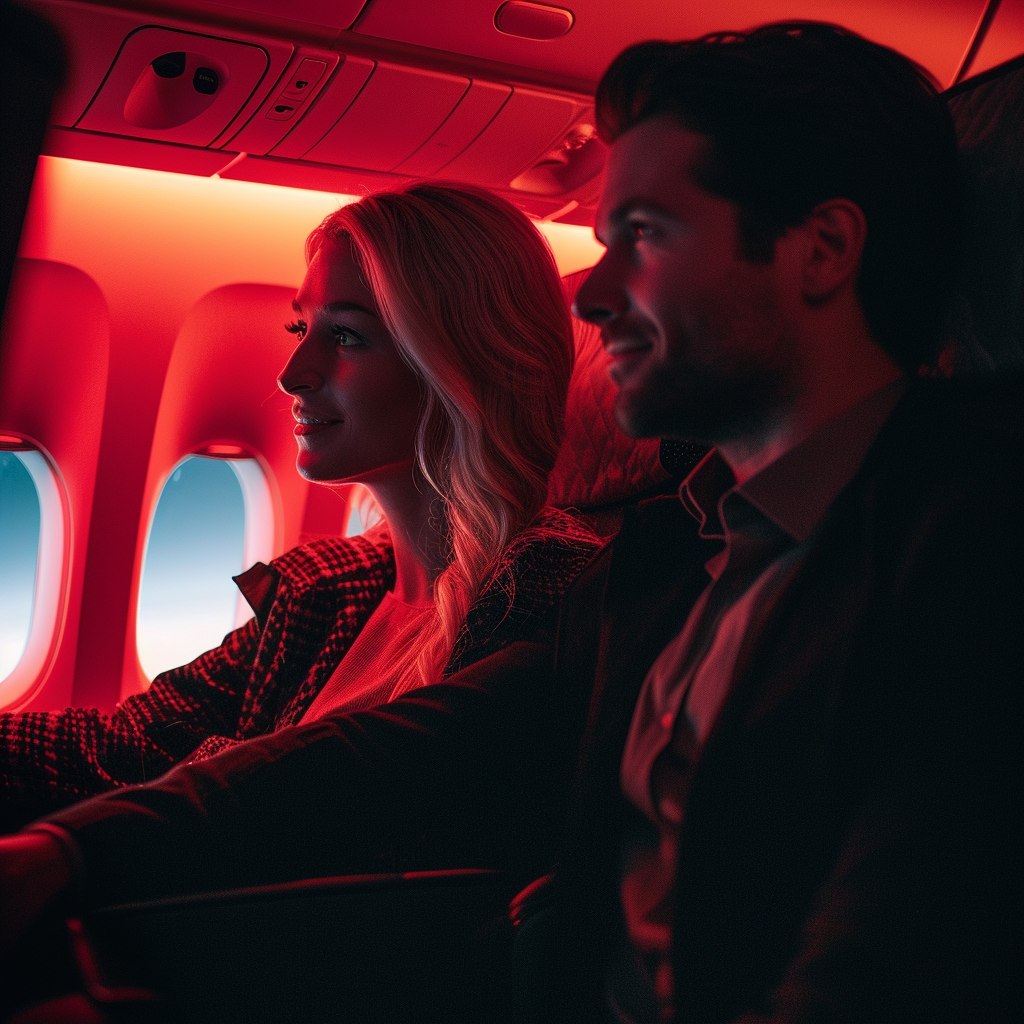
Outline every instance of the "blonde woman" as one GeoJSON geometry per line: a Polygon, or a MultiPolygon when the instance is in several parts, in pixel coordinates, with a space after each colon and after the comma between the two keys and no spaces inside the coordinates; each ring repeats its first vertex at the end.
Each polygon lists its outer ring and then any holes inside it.
{"type": "Polygon", "coordinates": [[[257,616],[195,662],[158,676],[146,693],[125,699],[109,717],[92,708],[0,716],[0,782],[10,826],[90,795],[154,779],[181,761],[199,761],[236,744],[291,726],[367,709],[443,679],[519,641],[550,642],[560,597],[597,547],[593,534],[568,514],[544,507],[547,479],[558,450],[574,350],[569,316],[550,251],[524,215],[488,192],[464,186],[419,184],[367,197],[330,215],[307,240],[308,271],[294,302],[295,349],[278,382],[293,401],[298,472],[317,483],[362,482],[384,512],[380,524],[362,537],[319,541],[289,551],[269,566],[256,565],[237,580],[257,616]]]}

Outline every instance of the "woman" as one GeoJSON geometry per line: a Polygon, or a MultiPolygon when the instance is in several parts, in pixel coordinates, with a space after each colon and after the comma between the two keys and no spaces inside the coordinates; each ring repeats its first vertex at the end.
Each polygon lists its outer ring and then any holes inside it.
{"type": "Polygon", "coordinates": [[[565,513],[543,508],[547,479],[558,449],[574,349],[569,317],[551,254],[527,218],[501,199],[472,187],[420,184],[366,198],[331,214],[307,239],[308,271],[294,302],[297,318],[286,327],[298,341],[278,383],[293,399],[299,473],[317,483],[361,482],[373,493],[385,519],[364,537],[313,542],[243,574],[238,581],[257,616],[192,663],[158,676],[147,692],[124,700],[110,718],[91,708],[0,715],[0,778],[10,826],[95,793],[153,779],[183,760],[199,760],[242,741],[333,712],[365,709],[442,678],[520,640],[546,640],[553,628],[558,599],[597,546],[593,533],[565,513]]]}

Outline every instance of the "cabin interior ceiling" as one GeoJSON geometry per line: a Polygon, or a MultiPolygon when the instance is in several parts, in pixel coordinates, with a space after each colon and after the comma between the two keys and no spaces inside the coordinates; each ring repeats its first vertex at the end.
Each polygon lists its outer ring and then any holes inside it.
{"type": "Polygon", "coordinates": [[[597,196],[596,161],[583,158],[600,145],[584,146],[594,87],[611,58],[626,44],[649,38],[680,38],[782,18],[832,19],[903,52],[923,65],[942,87],[1017,53],[1024,30],[1024,0],[786,0],[722,0],[714,4],[658,0],[629,5],[613,0],[572,0],[572,28],[558,39],[527,39],[497,30],[495,19],[501,0],[300,0],[284,5],[271,0],[113,0],[104,6],[68,0],[25,0],[61,28],[71,51],[72,81],[55,110],[47,154],[207,176],[211,174],[344,194],[379,187],[411,175],[445,176],[474,181],[507,194],[533,216],[590,225],[597,196]],[[169,127],[130,125],[121,112],[141,68],[173,46],[197,49],[230,69],[208,110],[184,124],[169,127]],[[317,75],[301,98],[288,89],[297,75],[312,69],[317,75]],[[541,174],[519,176],[540,164],[541,174]],[[982,45],[972,46],[984,28],[982,45]]]}
{"type": "MultiPolygon", "coordinates": [[[[228,308],[205,297],[237,285],[264,288],[266,310],[302,280],[304,236],[346,197],[422,175],[467,180],[496,189],[539,221],[564,274],[591,266],[601,253],[589,231],[599,190],[600,144],[590,140],[593,89],[605,65],[625,44],[651,37],[678,38],[784,18],[831,18],[922,62],[942,86],[1015,56],[1024,48],[1024,0],[720,0],[713,4],[676,0],[562,0],[574,23],[562,37],[542,42],[498,32],[493,21],[501,0],[300,0],[114,0],[106,4],[59,0],[22,0],[62,30],[70,55],[70,83],[55,105],[23,232],[22,257],[67,266],[94,282],[103,357],[90,398],[98,438],[92,451],[60,464],[59,450],[76,446],[73,401],[38,425],[0,402],[0,431],[14,431],[47,452],[63,474],[72,508],[64,609],[48,666],[20,706],[41,709],[72,703],[104,707],[147,684],[135,648],[135,613],[146,532],[161,488],[176,461],[195,450],[190,424],[174,423],[168,382],[196,310],[228,308]],[[166,84],[152,73],[151,61],[174,50],[218,73],[215,92],[187,98],[196,108],[181,124],[152,100],[166,84]]],[[[206,440],[243,444],[262,460],[278,503],[277,550],[293,545],[325,511],[292,471],[288,452],[271,454],[259,439],[268,423],[288,434],[288,405],[268,372],[260,422],[206,440]]],[[[36,265],[35,306],[17,314],[33,320],[28,336],[55,361],[76,341],[76,322],[45,282],[63,278],[36,265]]],[[[280,346],[282,363],[289,340],[276,322],[253,332],[251,345],[280,346]]],[[[195,384],[212,404],[232,382],[198,378],[195,384]]],[[[8,310],[3,351],[16,351],[19,329],[8,310]]],[[[244,360],[247,330],[229,332],[244,360]]]]}

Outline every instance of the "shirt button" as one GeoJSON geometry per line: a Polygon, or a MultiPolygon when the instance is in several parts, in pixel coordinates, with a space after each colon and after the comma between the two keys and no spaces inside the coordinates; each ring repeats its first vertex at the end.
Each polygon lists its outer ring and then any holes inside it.
{"type": "Polygon", "coordinates": [[[674,724],[674,718],[673,714],[667,712],[661,716],[660,723],[662,727],[665,731],[671,732],[674,724]]]}

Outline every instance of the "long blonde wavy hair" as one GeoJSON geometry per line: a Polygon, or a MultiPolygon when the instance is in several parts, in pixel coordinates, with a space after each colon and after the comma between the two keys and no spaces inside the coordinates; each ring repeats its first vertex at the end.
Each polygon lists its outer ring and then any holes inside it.
{"type": "Polygon", "coordinates": [[[326,239],[347,239],[398,350],[421,382],[422,407],[415,444],[417,467],[442,500],[447,564],[434,583],[435,614],[398,667],[396,693],[439,680],[468,610],[511,540],[534,519],[546,499],[548,478],[562,438],[567,394],[575,354],[571,321],[551,251],[527,217],[509,203],[487,191],[462,184],[415,183],[396,190],[373,194],[332,213],[310,234],[305,247],[309,261],[326,239]]]}

